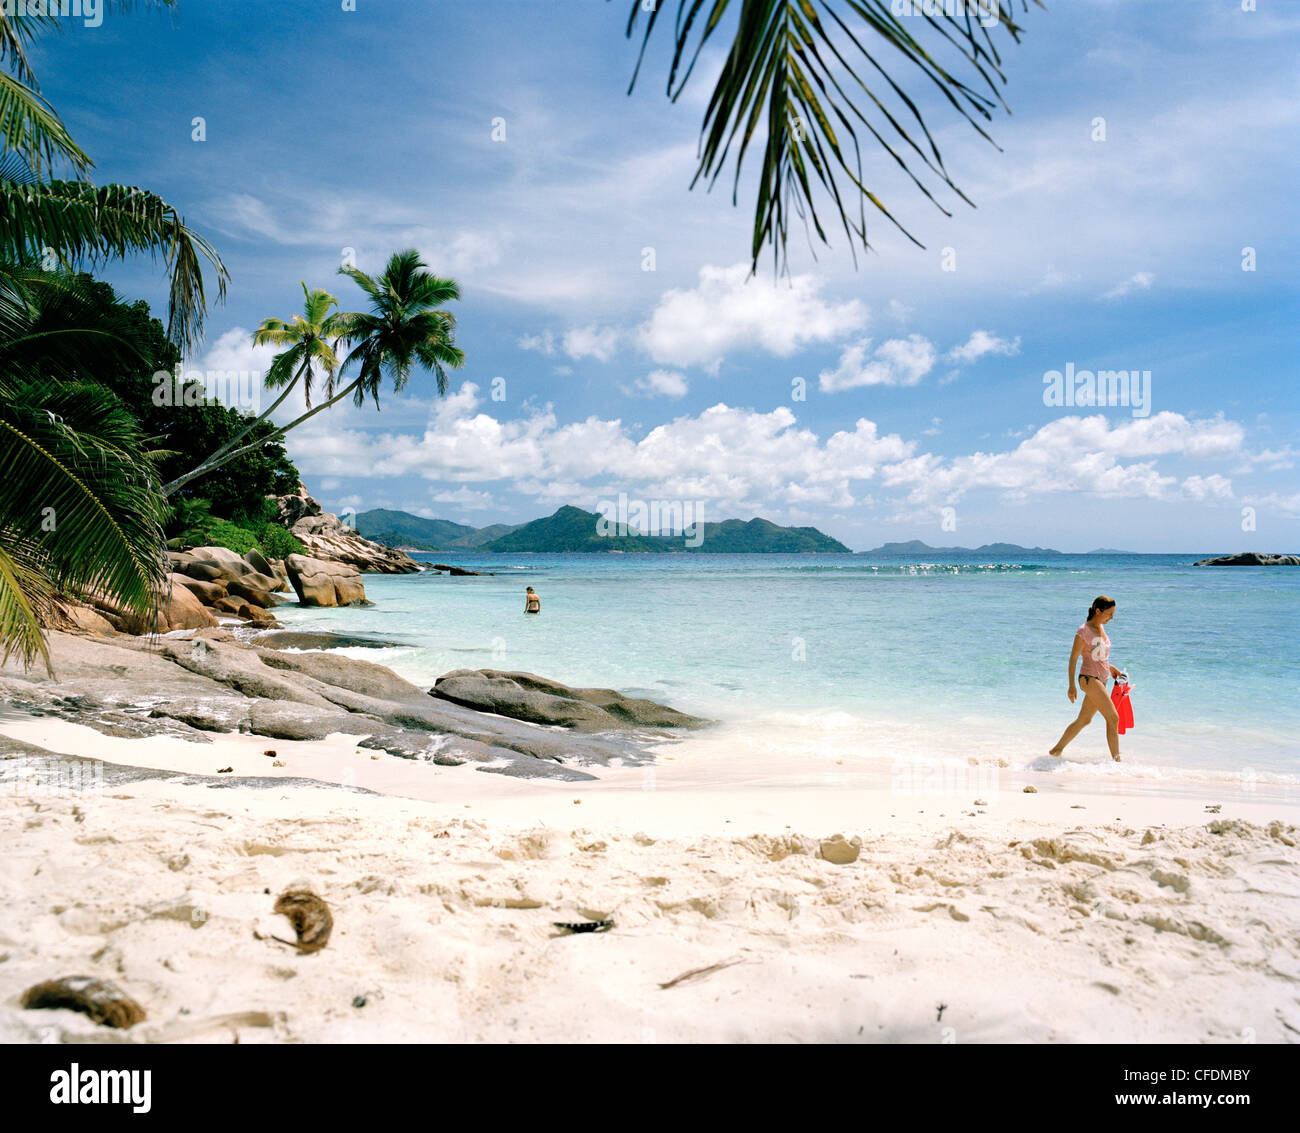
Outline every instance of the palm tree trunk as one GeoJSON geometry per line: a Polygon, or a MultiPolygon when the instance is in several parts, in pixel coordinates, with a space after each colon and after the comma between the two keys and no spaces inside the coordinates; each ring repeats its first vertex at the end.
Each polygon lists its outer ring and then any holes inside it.
{"type": "Polygon", "coordinates": [[[246,453],[278,439],[295,427],[336,403],[355,390],[365,377],[364,374],[338,394],[302,415],[287,425],[276,429],[270,436],[223,454],[215,453],[193,470],[163,486],[160,490],[164,497],[169,496],[181,487],[199,477],[215,470],[246,453]]]}
{"type": "Polygon", "coordinates": [[[261,422],[270,416],[283,402],[297,385],[303,374],[304,369],[300,369],[291,383],[287,385],[284,391],[269,408],[249,423],[247,427],[212,454],[211,459],[221,455],[237,445],[246,436],[261,422]]]}

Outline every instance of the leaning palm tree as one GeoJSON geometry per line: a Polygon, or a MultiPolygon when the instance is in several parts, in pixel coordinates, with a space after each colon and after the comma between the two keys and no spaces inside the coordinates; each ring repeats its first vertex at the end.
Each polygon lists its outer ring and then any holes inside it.
{"type": "MultiPolygon", "coordinates": [[[[164,491],[173,492],[192,480],[219,466],[218,459],[235,448],[279,407],[300,382],[303,386],[306,407],[310,408],[312,386],[317,365],[325,371],[327,397],[332,396],[339,363],[335,348],[346,327],[342,316],[330,309],[337,306],[337,299],[322,289],[310,289],[301,281],[304,297],[304,311],[287,322],[273,317],[265,318],[251,338],[255,345],[278,345],[288,347],[275,356],[264,380],[267,389],[284,389],[279,397],[243,429],[208,457],[201,471],[197,469],[169,483],[164,491]]],[[[268,443],[265,437],[259,444],[268,443]]]]}
{"type": "Polygon", "coordinates": [[[76,280],[30,269],[5,267],[5,279],[21,305],[0,314],[0,657],[17,654],[26,666],[40,658],[53,673],[42,628],[57,593],[102,595],[148,622],[166,583],[161,526],[163,506],[138,422],[114,394],[100,385],[77,377],[78,359],[101,361],[107,352],[142,363],[144,358],[126,330],[85,297],[76,280]]]}
{"type": "Polygon", "coordinates": [[[433,372],[440,396],[447,392],[447,367],[458,368],[465,362],[463,352],[452,344],[456,316],[441,308],[461,296],[457,282],[430,274],[414,249],[394,254],[378,278],[349,266],[338,269],[359,285],[370,300],[370,311],[342,316],[347,328],[344,339],[352,348],[341,369],[345,372],[355,365],[359,375],[349,388],[359,407],[369,393],[378,409],[378,392],[385,374],[391,378],[395,393],[405,387],[413,368],[418,366],[433,372]]]}
{"type": "MultiPolygon", "coordinates": [[[[829,243],[816,209],[817,186],[831,201],[850,243],[868,249],[865,201],[920,247],[867,184],[857,131],[859,127],[939,210],[950,216],[922,179],[928,174],[973,206],[951,178],[914,97],[883,67],[878,54],[886,51],[891,64],[900,56],[920,79],[988,141],[993,142],[977,120],[991,121],[991,111],[1005,105],[994,81],[1006,83],[993,32],[1001,27],[1018,44],[1022,29],[1015,21],[1014,0],[739,0],[678,0],[666,94],[676,102],[701,56],[729,12],[736,15],[733,38],[704,115],[698,167],[691,187],[704,178],[711,189],[734,151],[733,204],[736,199],[742,164],[761,121],[765,132],[751,245],[754,269],[764,244],[771,243],[775,261],[784,261],[790,215],[809,221],[822,243],[829,243]],[[974,87],[958,76],[963,69],[974,87]]],[[[634,87],[649,40],[669,0],[633,0],[625,32],[630,38],[647,12],[640,55],[629,91],[634,87]]],[[[1028,11],[1029,0],[1019,0],[1021,11],[1028,11]]]]}
{"type": "Polygon", "coordinates": [[[303,384],[305,404],[310,409],[312,384],[317,364],[325,371],[327,396],[332,396],[339,363],[334,349],[346,329],[343,317],[330,311],[338,305],[334,296],[322,289],[310,289],[301,281],[304,298],[303,315],[295,315],[289,323],[273,317],[264,319],[253,336],[254,345],[276,345],[288,348],[276,355],[265,379],[267,388],[284,388],[284,392],[263,416],[269,416],[299,382],[303,384]]]}
{"type": "MultiPolygon", "coordinates": [[[[94,162],[73,140],[53,107],[41,96],[26,50],[41,34],[59,28],[57,4],[0,5],[0,132],[4,160],[0,164],[0,260],[19,262],[30,256],[54,256],[62,263],[96,265],[107,260],[142,253],[164,256],[170,278],[168,337],[185,349],[200,343],[207,304],[202,261],[206,260],[215,271],[218,303],[224,299],[229,275],[219,255],[205,238],[189,227],[176,209],[146,189],[115,184],[95,185],[86,178],[94,162]],[[66,164],[75,180],[53,178],[56,165],[66,164]]],[[[133,6],[131,0],[114,0],[110,6],[123,9],[133,6]]],[[[152,0],[151,6],[170,6],[173,0],[152,0]]]]}
{"type": "MultiPolygon", "coordinates": [[[[442,307],[461,297],[457,282],[428,273],[416,249],[394,254],[378,277],[349,266],[338,269],[357,283],[370,300],[370,310],[362,313],[337,312],[322,325],[321,338],[333,337],[351,348],[336,374],[356,373],[356,377],[336,394],[332,375],[327,390],[327,399],[289,423],[248,444],[217,451],[192,470],[162,486],[168,496],[191,481],[262,445],[280,440],[286,433],[350,395],[360,407],[368,394],[379,409],[379,393],[384,377],[390,378],[394,392],[404,389],[414,368],[423,368],[433,373],[440,396],[447,391],[447,369],[463,366],[464,353],[454,345],[455,316],[442,307]]],[[[291,372],[292,364],[286,362],[286,372],[291,372]]],[[[307,292],[308,297],[325,292],[307,292]]]]}

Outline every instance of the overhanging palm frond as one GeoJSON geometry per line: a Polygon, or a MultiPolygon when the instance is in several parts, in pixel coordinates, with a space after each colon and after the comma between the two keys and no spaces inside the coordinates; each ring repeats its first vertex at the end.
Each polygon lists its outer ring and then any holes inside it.
{"type": "MultiPolygon", "coordinates": [[[[1006,82],[992,33],[1000,26],[1018,43],[1023,29],[1014,21],[1014,0],[904,5],[901,19],[890,0],[736,0],[678,0],[667,94],[678,99],[704,48],[729,11],[738,8],[734,37],[707,107],[701,131],[700,161],[691,187],[704,178],[711,188],[728,164],[734,146],[733,204],[737,198],[743,162],[761,119],[766,136],[758,184],[751,248],[754,269],[765,244],[771,244],[775,263],[784,261],[791,213],[801,217],[823,243],[830,243],[817,212],[818,195],[828,196],[850,241],[868,250],[866,202],[915,243],[921,246],[866,183],[859,128],[935,206],[948,215],[923,178],[932,177],[970,204],[946,170],[938,147],[914,99],[889,75],[876,53],[897,51],[980,135],[993,142],[978,120],[991,121],[991,111],[1003,103],[995,81],[1006,82]],[[952,49],[978,91],[938,61],[934,53],[952,49]]],[[[633,85],[666,0],[647,8],[633,0],[626,35],[633,36],[642,14],[647,14],[633,85]]],[[[1031,0],[1020,0],[1024,12],[1031,0]]]]}
{"type": "Polygon", "coordinates": [[[9,381],[33,380],[53,375],[65,380],[85,376],[84,367],[92,355],[96,366],[115,364],[127,369],[147,366],[147,345],[139,325],[119,306],[104,307],[93,294],[85,278],[62,272],[47,272],[24,266],[0,265],[0,364],[9,381]]]}
{"type": "Polygon", "coordinates": [[[48,605],[53,590],[44,574],[18,555],[9,553],[0,542],[0,664],[16,653],[25,667],[29,667],[39,658],[50,674],[54,675],[41,621],[41,614],[48,605]]]}
{"type": "Polygon", "coordinates": [[[66,161],[79,176],[92,166],[92,160],[74,141],[56,112],[35,90],[15,76],[0,69],[0,133],[5,149],[17,154],[36,172],[48,172],[59,159],[66,161]]]}
{"type": "Polygon", "coordinates": [[[173,207],[147,190],[119,185],[96,186],[87,182],[61,181],[36,184],[0,178],[0,260],[20,260],[50,247],[70,260],[94,263],[141,252],[164,255],[171,277],[167,337],[186,350],[199,344],[207,305],[201,261],[205,258],[215,271],[218,286],[217,301],[224,301],[229,275],[219,255],[208,240],[187,226],[173,207]]]}
{"type": "MultiPolygon", "coordinates": [[[[140,432],[134,418],[110,391],[91,383],[61,383],[47,378],[27,385],[0,379],[0,542],[13,560],[23,562],[50,587],[73,593],[101,592],[146,619],[150,617],[165,586],[166,568],[161,552],[163,504],[147,460],[140,455],[140,432]]],[[[11,622],[5,626],[5,648],[23,648],[21,627],[12,622],[19,608],[8,598],[11,622]]]]}

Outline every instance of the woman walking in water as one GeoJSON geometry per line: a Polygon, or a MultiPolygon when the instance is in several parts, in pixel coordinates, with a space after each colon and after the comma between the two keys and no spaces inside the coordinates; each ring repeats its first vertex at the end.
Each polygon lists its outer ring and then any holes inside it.
{"type": "Polygon", "coordinates": [[[1108,663],[1110,640],[1103,627],[1113,618],[1116,605],[1115,601],[1103,595],[1096,598],[1089,609],[1086,621],[1076,632],[1069,661],[1068,699],[1072,703],[1076,702],[1077,692],[1075,674],[1076,663],[1083,657],[1078,680],[1083,687],[1083,703],[1075,720],[1067,727],[1056,745],[1048,753],[1059,758],[1064,749],[1091,720],[1095,714],[1101,713],[1105,722],[1108,747],[1113,760],[1120,761],[1117,710],[1106,691],[1108,677],[1120,677],[1120,671],[1108,663]]]}

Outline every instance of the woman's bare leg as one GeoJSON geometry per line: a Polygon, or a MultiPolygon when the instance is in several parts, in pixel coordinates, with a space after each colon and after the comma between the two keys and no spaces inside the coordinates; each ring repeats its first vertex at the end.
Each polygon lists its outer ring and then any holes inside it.
{"type": "Polygon", "coordinates": [[[1120,761],[1118,730],[1118,714],[1115,706],[1105,691],[1105,686],[1101,681],[1086,681],[1085,702],[1093,706],[1094,710],[1102,715],[1105,722],[1108,747],[1113,760],[1120,761]]]}
{"type": "MultiPolygon", "coordinates": [[[[1058,742],[1048,753],[1054,756],[1060,756],[1065,748],[1091,720],[1098,710],[1089,700],[1085,692],[1083,696],[1079,712],[1075,720],[1066,728],[1058,742]]],[[[1085,687],[1092,682],[1084,682],[1085,687]]]]}

